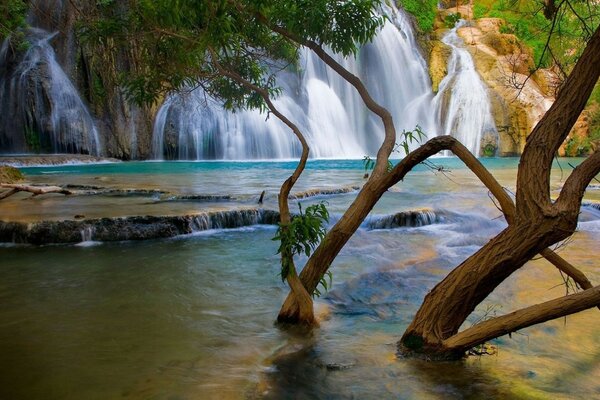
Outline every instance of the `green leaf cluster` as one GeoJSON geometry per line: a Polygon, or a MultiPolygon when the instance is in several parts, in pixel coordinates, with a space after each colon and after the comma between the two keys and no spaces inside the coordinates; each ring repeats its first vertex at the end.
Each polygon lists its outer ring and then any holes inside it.
{"type": "Polygon", "coordinates": [[[13,36],[11,41],[12,45],[19,49],[23,49],[26,45],[24,34],[22,28],[26,28],[26,15],[28,8],[27,2],[23,0],[4,0],[0,2],[0,14],[2,17],[0,20],[0,40],[4,40],[8,36],[13,36]]]}
{"type": "Polygon", "coordinates": [[[438,0],[399,0],[399,3],[403,9],[415,17],[419,29],[423,32],[427,33],[432,31],[436,14],[438,4],[438,0]]]}
{"type": "MultiPolygon", "coordinates": [[[[394,146],[393,152],[399,152],[400,148],[404,150],[405,155],[408,155],[410,151],[410,143],[421,143],[423,139],[427,139],[427,135],[418,124],[414,129],[409,131],[403,130],[400,135],[405,139],[399,143],[395,143],[395,148],[394,146]]],[[[362,161],[365,172],[365,178],[368,172],[374,169],[375,165],[375,160],[368,156],[364,156],[362,161]]],[[[392,162],[389,159],[387,162],[387,172],[391,172],[394,166],[392,162]]]]}
{"type": "MultiPolygon", "coordinates": [[[[543,67],[548,67],[552,61],[549,51],[544,51],[551,28],[553,23],[545,17],[542,11],[542,3],[530,0],[476,0],[473,9],[474,18],[491,17],[504,19],[507,23],[501,29],[501,33],[508,33],[516,35],[526,46],[532,50],[535,62],[543,67]]],[[[600,21],[600,17],[591,1],[585,0],[576,0],[568,3],[568,7],[561,3],[562,7],[559,11],[553,34],[549,42],[553,54],[563,66],[571,64],[579,58],[579,53],[584,47],[591,30],[595,29],[600,21]]]]}
{"type": "Polygon", "coordinates": [[[277,253],[282,255],[282,259],[281,277],[284,282],[293,267],[292,261],[294,256],[302,254],[310,256],[314,250],[324,238],[326,234],[326,225],[329,221],[329,213],[324,202],[308,206],[303,213],[301,203],[298,203],[299,214],[294,216],[289,224],[280,224],[273,240],[278,240],[280,243],[277,253]]]}
{"type": "Polygon", "coordinates": [[[410,151],[409,145],[412,143],[420,143],[422,140],[427,138],[426,134],[419,125],[416,125],[414,129],[409,131],[405,130],[402,131],[401,136],[405,139],[401,142],[396,144],[395,151],[398,151],[398,148],[403,148],[405,155],[408,155],[410,151]]]}

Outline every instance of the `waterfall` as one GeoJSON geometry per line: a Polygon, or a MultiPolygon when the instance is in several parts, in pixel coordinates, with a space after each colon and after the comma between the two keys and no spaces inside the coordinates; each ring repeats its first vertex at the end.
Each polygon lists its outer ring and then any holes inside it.
{"type": "MultiPolygon", "coordinates": [[[[355,57],[334,57],[364,82],[373,98],[392,113],[401,142],[403,130],[413,130],[417,124],[431,137],[443,134],[454,135],[478,156],[496,150],[498,137],[490,109],[486,88],[474,68],[472,59],[454,29],[444,36],[444,42],[453,49],[447,75],[442,81],[437,96],[432,91],[426,63],[419,50],[409,18],[391,4],[380,9],[388,19],[372,42],[363,46],[355,57]]],[[[76,58],[73,33],[53,44],[54,32],[62,28],[70,18],[68,2],[61,0],[33,0],[28,23],[36,27],[27,31],[29,46],[26,50],[14,49],[7,39],[0,48],[0,112],[5,117],[0,119],[0,153],[36,152],[105,154],[118,136],[108,137],[101,143],[94,121],[62,66],[71,71],[76,58]]],[[[289,129],[275,117],[253,110],[225,111],[219,102],[209,97],[199,88],[168,96],[155,116],[151,145],[152,159],[295,159],[302,153],[299,143],[289,129]]],[[[359,158],[376,153],[384,137],[382,122],[367,109],[354,88],[329,68],[311,51],[303,49],[297,69],[280,71],[277,76],[284,93],[274,101],[277,108],[299,126],[309,142],[312,158],[359,158]]],[[[137,158],[139,122],[139,109],[124,107],[112,121],[115,132],[119,126],[131,133],[125,141],[132,150],[123,157],[137,158]]],[[[143,157],[149,147],[144,137],[140,135],[139,154],[143,157]]]]}
{"type": "MultiPolygon", "coordinates": [[[[168,97],[160,109],[156,118],[153,137],[153,157],[159,159],[265,159],[298,157],[301,149],[295,138],[285,125],[272,116],[265,121],[267,115],[254,111],[226,112],[215,100],[208,98],[200,88],[168,97]]],[[[284,71],[278,75],[278,82],[284,88],[283,93],[275,102],[277,108],[296,123],[305,135],[310,146],[312,158],[358,158],[375,154],[384,137],[383,127],[379,119],[368,111],[354,88],[330,69],[312,51],[304,50],[301,55],[299,71],[284,71]]],[[[438,126],[431,108],[433,95],[425,61],[419,52],[409,19],[400,11],[385,7],[388,20],[373,41],[361,48],[357,56],[337,60],[363,80],[374,98],[390,110],[394,118],[398,132],[414,129],[417,124],[434,136],[438,126]]]]}
{"type": "Polygon", "coordinates": [[[27,33],[29,44],[18,64],[14,59],[14,53],[8,38],[3,44],[0,53],[0,111],[3,116],[11,116],[0,120],[0,146],[3,152],[86,153],[100,156],[101,150],[97,129],[86,107],[79,96],[78,92],[56,60],[56,55],[50,42],[55,35],[39,29],[32,28],[27,33]]]}
{"type": "Polygon", "coordinates": [[[433,102],[434,108],[437,112],[441,128],[440,134],[451,135],[455,137],[475,155],[494,155],[498,145],[498,135],[491,111],[489,98],[486,86],[476,71],[472,57],[464,47],[464,43],[457,33],[457,29],[465,25],[466,21],[460,20],[454,28],[444,35],[442,42],[449,46],[452,50],[448,68],[448,73],[440,83],[438,92],[433,102]]]}

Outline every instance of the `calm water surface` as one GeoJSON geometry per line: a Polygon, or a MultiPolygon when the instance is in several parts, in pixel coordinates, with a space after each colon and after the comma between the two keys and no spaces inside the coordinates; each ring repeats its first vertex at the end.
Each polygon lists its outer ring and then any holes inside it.
{"type": "MultiPolygon", "coordinates": [[[[422,227],[381,230],[359,229],[333,265],[334,287],[316,303],[322,325],[310,335],[277,329],[272,323],[287,290],[279,278],[273,226],[207,232],[165,240],[40,247],[2,246],[0,254],[0,399],[236,399],[240,398],[347,399],[466,399],[493,398],[551,399],[600,398],[600,313],[596,308],[571,317],[542,324],[494,341],[499,354],[449,363],[434,363],[396,358],[395,345],[426,293],[456,265],[506,226],[484,189],[455,159],[437,159],[452,170],[444,175],[421,168],[387,193],[372,214],[371,219],[400,211],[426,208],[445,216],[441,223],[422,227]]],[[[44,196],[29,200],[20,195],[2,205],[2,219],[68,218],[77,213],[93,216],[197,212],[210,207],[233,208],[254,205],[262,189],[267,191],[266,207],[273,207],[278,186],[293,167],[294,163],[134,163],[25,169],[30,180],[39,183],[66,183],[128,188],[154,188],[182,194],[230,194],[236,199],[224,203],[166,202],[157,195],[68,197],[44,196]]],[[[535,260],[502,284],[477,310],[469,322],[563,295],[566,291],[559,273],[544,260],[535,260]]],[[[594,283],[600,282],[600,271],[596,257],[600,235],[600,211],[584,207],[578,232],[561,251],[563,256],[584,271],[594,283]]],[[[363,184],[361,161],[313,161],[297,190],[363,184]]],[[[503,185],[514,191],[517,159],[485,160],[503,185]]],[[[335,217],[355,198],[355,193],[317,198],[310,201],[326,200],[335,217]]],[[[553,174],[552,189],[558,189],[570,170],[565,161],[553,174]]],[[[587,199],[600,200],[597,190],[588,190],[587,199]]]]}

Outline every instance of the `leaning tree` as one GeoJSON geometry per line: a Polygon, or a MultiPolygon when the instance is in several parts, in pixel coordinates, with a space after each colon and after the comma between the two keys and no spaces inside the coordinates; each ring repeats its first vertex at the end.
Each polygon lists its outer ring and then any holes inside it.
{"type": "MultiPolygon", "coordinates": [[[[555,102],[529,136],[520,161],[517,181],[516,206],[488,171],[454,138],[446,136],[436,137],[409,154],[389,172],[386,165],[396,139],[391,115],[370,97],[362,82],[329,56],[318,42],[299,36],[281,21],[268,21],[263,19],[272,29],[293,41],[312,49],[328,65],[355,86],[368,108],[381,117],[386,133],[386,138],[379,151],[373,173],[344,215],[329,232],[305,266],[300,277],[308,291],[312,292],[337,255],[382,195],[393,185],[399,182],[413,167],[442,150],[450,150],[472,170],[498,199],[508,222],[508,227],[456,268],[426,296],[421,307],[399,342],[400,350],[409,353],[423,353],[435,358],[453,358],[461,356],[465,350],[491,339],[531,325],[574,313],[600,304],[600,287],[593,287],[584,274],[547,247],[567,238],[574,232],[583,195],[589,183],[600,171],[600,156],[598,152],[591,156],[575,169],[565,183],[557,200],[550,199],[550,175],[553,158],[583,109],[598,79],[600,72],[600,28],[596,28],[577,63],[559,91],[555,102]],[[573,279],[584,290],[579,293],[537,305],[486,321],[459,333],[458,329],[479,303],[485,299],[498,285],[538,253],[543,256],[573,279]]],[[[294,296],[289,296],[280,310],[278,321],[297,323],[304,322],[294,296]]],[[[562,2],[550,13],[555,19],[561,6],[567,7],[562,2]]]]}
{"type": "MultiPolygon", "coordinates": [[[[554,104],[529,136],[519,166],[515,204],[494,178],[463,145],[450,136],[435,137],[419,147],[390,169],[388,160],[396,145],[397,134],[391,114],[372,98],[363,82],[340,64],[329,51],[352,55],[359,44],[369,41],[383,21],[376,11],[378,0],[327,1],[323,0],[268,0],[188,1],[163,0],[155,2],[130,1],[126,10],[107,1],[82,34],[95,40],[96,45],[113,48],[116,39],[141,50],[138,64],[123,83],[137,99],[155,101],[161,91],[201,86],[207,94],[223,99],[228,107],[256,107],[268,110],[290,127],[302,146],[302,156],[294,173],[283,183],[279,195],[282,247],[282,277],[288,280],[291,290],[279,313],[278,320],[285,323],[315,324],[311,296],[338,254],[385,192],[404,178],[413,167],[442,150],[450,150],[471,169],[498,199],[509,226],[456,268],[429,293],[399,343],[399,348],[408,353],[420,353],[437,358],[458,358],[467,349],[495,337],[538,323],[600,305],[600,287],[593,287],[584,274],[548,248],[574,233],[583,194],[588,184],[600,171],[600,152],[593,155],[572,171],[556,201],[550,199],[549,182],[553,157],[583,109],[600,74],[600,31],[596,28],[577,63],[558,94],[554,104]],[[292,187],[302,172],[309,154],[309,146],[301,132],[288,117],[281,114],[270,98],[278,93],[273,71],[278,65],[295,62],[300,46],[310,49],[326,64],[355,87],[368,109],[381,119],[385,135],[376,157],[372,173],[345,213],[322,239],[298,276],[293,262],[295,237],[291,233],[292,221],[287,199],[292,187]],[[538,253],[568,275],[584,290],[576,294],[534,306],[483,322],[461,332],[459,328],[472,311],[503,281],[538,253]]],[[[564,3],[546,2],[554,7],[548,13],[555,19],[564,3]]]]}

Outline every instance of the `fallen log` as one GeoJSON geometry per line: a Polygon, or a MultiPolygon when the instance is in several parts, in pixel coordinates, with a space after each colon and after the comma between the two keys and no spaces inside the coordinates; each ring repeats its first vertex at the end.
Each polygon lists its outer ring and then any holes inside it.
{"type": "Polygon", "coordinates": [[[66,195],[71,195],[76,192],[57,186],[36,186],[25,184],[8,184],[0,183],[0,187],[10,189],[9,191],[0,194],[0,200],[4,199],[15,194],[19,192],[27,192],[32,193],[32,197],[52,193],[56,193],[66,195]]]}

